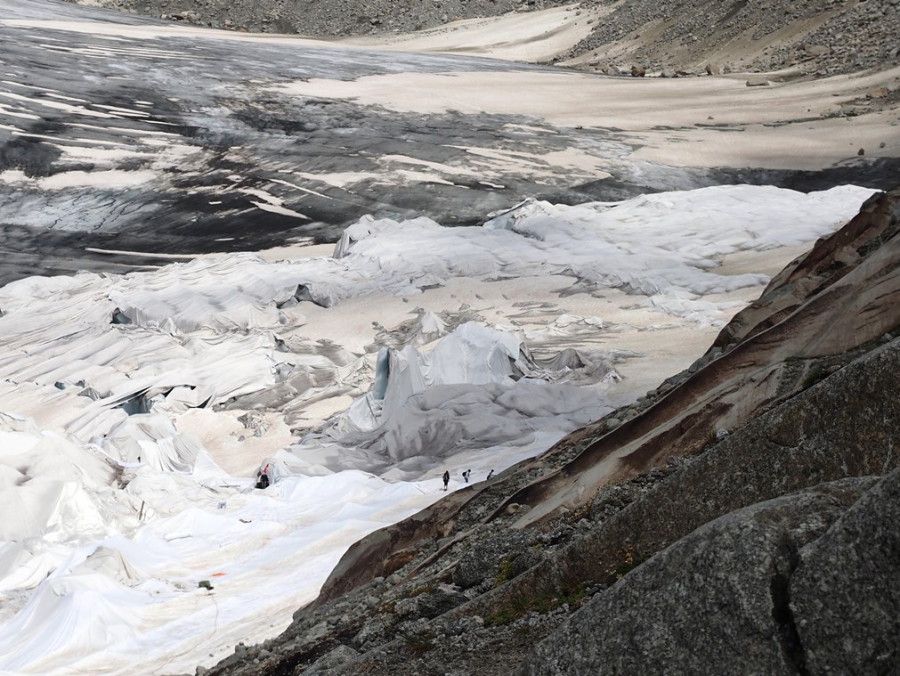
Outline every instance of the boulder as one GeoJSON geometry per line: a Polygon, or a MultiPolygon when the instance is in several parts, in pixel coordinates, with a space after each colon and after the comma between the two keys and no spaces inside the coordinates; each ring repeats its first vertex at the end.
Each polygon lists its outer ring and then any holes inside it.
{"type": "MultiPolygon", "coordinates": [[[[497,579],[500,583],[518,574],[524,571],[525,565],[514,565],[516,559],[527,554],[531,545],[535,544],[537,538],[532,530],[509,530],[494,535],[472,545],[461,558],[453,572],[453,583],[464,590],[477,585],[488,579],[497,579]]],[[[529,556],[527,561],[533,560],[529,556]]]]}
{"type": "Polygon", "coordinates": [[[445,585],[440,585],[435,588],[424,591],[398,601],[395,605],[394,612],[398,617],[418,619],[422,617],[430,619],[438,616],[464,603],[468,600],[465,596],[451,586],[445,585]]]}
{"type": "Polygon", "coordinates": [[[819,57],[827,55],[831,52],[831,48],[828,45],[818,44],[802,43],[802,48],[809,56],[819,57]]]}
{"type": "Polygon", "coordinates": [[[352,640],[353,644],[362,650],[368,642],[378,642],[384,638],[389,628],[389,621],[386,617],[380,616],[375,616],[365,622],[360,630],[352,640]]]}
{"type": "Polygon", "coordinates": [[[603,521],[618,512],[637,499],[642,493],[641,487],[633,483],[613,484],[605,486],[599,490],[591,504],[589,512],[590,518],[594,521],[603,521]]]}
{"type": "Polygon", "coordinates": [[[358,658],[358,653],[354,649],[344,645],[340,645],[322,657],[307,669],[302,672],[308,676],[326,676],[334,672],[334,670],[344,666],[352,662],[358,658]]]}

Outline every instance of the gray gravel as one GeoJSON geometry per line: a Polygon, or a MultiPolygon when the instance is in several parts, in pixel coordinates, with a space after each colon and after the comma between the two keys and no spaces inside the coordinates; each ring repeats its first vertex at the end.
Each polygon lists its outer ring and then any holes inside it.
{"type": "MultiPolygon", "coordinates": [[[[687,74],[726,71],[759,72],[792,68],[813,77],[900,65],[900,0],[769,0],[758,2],[721,3],[714,0],[684,0],[680,2],[660,2],[656,0],[586,0],[580,4],[583,11],[615,4],[613,9],[594,24],[591,34],[568,53],[559,56],[556,61],[597,53],[601,60],[589,66],[624,73],[658,72],[687,74]],[[618,42],[624,43],[614,65],[602,61],[604,50],[618,42]]],[[[217,28],[256,32],[293,33],[316,37],[329,37],[414,31],[434,27],[455,20],[537,10],[571,3],[561,0],[261,0],[229,2],[222,0],[69,0],[159,18],[217,28]]]]}

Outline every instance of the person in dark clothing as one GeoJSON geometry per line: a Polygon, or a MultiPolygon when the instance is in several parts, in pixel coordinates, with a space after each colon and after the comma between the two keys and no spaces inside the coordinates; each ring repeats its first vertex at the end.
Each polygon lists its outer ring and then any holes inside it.
{"type": "Polygon", "coordinates": [[[269,464],[267,463],[264,468],[258,470],[256,488],[259,489],[265,489],[269,486],[270,482],[269,475],[268,477],[269,464]]]}
{"type": "Polygon", "coordinates": [[[448,490],[448,485],[450,477],[449,471],[445,471],[442,478],[443,478],[443,490],[446,491],[448,490]]]}
{"type": "Polygon", "coordinates": [[[471,471],[470,469],[465,470],[467,471],[462,472],[462,476],[464,479],[465,483],[469,483],[469,478],[471,471]]]}

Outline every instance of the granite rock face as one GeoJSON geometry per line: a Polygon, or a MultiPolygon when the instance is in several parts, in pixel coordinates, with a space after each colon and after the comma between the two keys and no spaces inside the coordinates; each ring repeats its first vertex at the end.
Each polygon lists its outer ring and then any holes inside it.
{"type": "Polygon", "coordinates": [[[800,549],[800,562],[790,582],[790,604],[809,673],[820,674],[855,673],[886,674],[900,671],[900,553],[900,472],[895,471],[869,491],[822,536],[800,549]]]}
{"type": "MultiPolygon", "coordinates": [[[[657,555],[586,604],[540,644],[516,673],[520,676],[559,674],[679,673],[737,673],[798,674],[805,667],[804,646],[798,639],[788,589],[804,546],[812,547],[873,479],[857,478],[833,483],[738,510],[706,524],[657,555]]],[[[864,656],[861,651],[827,662],[840,671],[839,665],[859,664],[864,656]]],[[[887,639],[890,622],[874,633],[887,639]]],[[[887,514],[867,515],[879,523],[887,514]]],[[[852,591],[870,595],[857,587],[852,591]]]]}

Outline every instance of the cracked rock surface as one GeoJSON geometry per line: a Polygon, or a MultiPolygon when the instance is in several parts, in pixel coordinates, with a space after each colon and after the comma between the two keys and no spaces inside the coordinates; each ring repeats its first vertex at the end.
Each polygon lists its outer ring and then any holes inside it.
{"type": "Polygon", "coordinates": [[[798,674],[805,660],[789,604],[788,583],[800,559],[799,550],[822,536],[864,489],[872,485],[872,478],[842,480],[738,510],[707,524],[660,553],[604,593],[596,596],[548,636],[516,673],[520,676],[556,674],[659,673],[728,673],[739,663],[743,673],[798,674]]]}
{"type": "Polygon", "coordinates": [[[900,589],[900,534],[896,525],[900,522],[900,472],[895,471],[865,494],[822,535],[802,548],[799,553],[799,565],[790,580],[791,608],[808,673],[826,673],[852,654],[859,673],[892,673],[900,662],[900,648],[894,638],[900,635],[900,599],[894,590],[900,589]]]}

